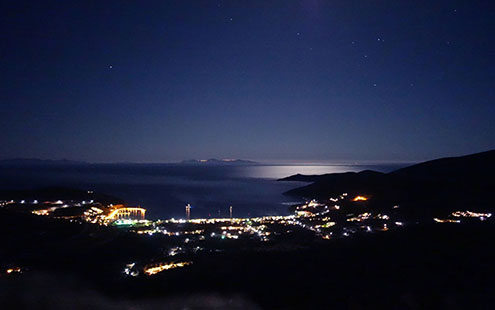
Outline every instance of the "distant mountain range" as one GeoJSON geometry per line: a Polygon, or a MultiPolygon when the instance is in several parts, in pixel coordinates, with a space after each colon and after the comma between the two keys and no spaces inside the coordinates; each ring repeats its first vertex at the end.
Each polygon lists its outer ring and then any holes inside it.
{"type": "Polygon", "coordinates": [[[211,165],[251,165],[256,164],[256,162],[247,160],[235,159],[212,159],[200,160],[193,159],[189,160],[185,160],[180,163],[185,164],[204,165],[202,164],[211,165]]]}
{"type": "Polygon", "coordinates": [[[399,169],[389,173],[383,173],[367,170],[356,173],[354,172],[317,175],[295,175],[279,180],[283,181],[290,181],[311,182],[311,184],[288,191],[287,195],[300,197],[325,199],[339,195],[345,192],[351,195],[367,195],[374,198],[370,200],[370,205],[379,208],[383,206],[400,205],[412,211],[438,210],[455,207],[466,209],[488,210],[495,211],[495,205],[492,197],[495,190],[495,150],[465,156],[445,158],[429,161],[399,169]]]}
{"type": "MultiPolygon", "coordinates": [[[[76,161],[64,159],[60,160],[52,160],[24,158],[15,158],[13,159],[8,159],[0,160],[0,166],[50,166],[73,165],[114,165],[118,164],[125,165],[141,165],[140,163],[127,162],[123,163],[107,163],[95,164],[82,161],[76,161]]],[[[238,159],[212,159],[200,160],[192,159],[182,161],[178,164],[199,165],[252,165],[257,163],[253,161],[238,159]]],[[[149,163],[155,165],[161,163],[149,163]]],[[[146,163],[142,164],[142,165],[146,165],[146,163]]]]}
{"type": "Polygon", "coordinates": [[[89,164],[86,162],[80,161],[76,161],[64,159],[58,160],[43,159],[27,158],[16,158],[12,159],[8,159],[0,160],[0,165],[17,165],[21,166],[50,165],[80,165],[89,164]]]}

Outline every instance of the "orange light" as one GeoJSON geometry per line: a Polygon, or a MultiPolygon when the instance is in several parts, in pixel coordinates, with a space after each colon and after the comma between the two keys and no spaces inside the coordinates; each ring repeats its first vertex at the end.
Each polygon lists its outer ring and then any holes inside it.
{"type": "Polygon", "coordinates": [[[364,196],[357,196],[352,200],[355,201],[364,201],[368,200],[368,198],[364,196]]]}
{"type": "Polygon", "coordinates": [[[19,273],[21,272],[21,268],[20,267],[16,267],[14,268],[10,268],[6,270],[6,273],[8,274],[15,273],[13,272],[19,273]]]}
{"type": "Polygon", "coordinates": [[[169,263],[162,264],[164,263],[155,266],[149,267],[145,267],[144,272],[145,274],[149,275],[153,275],[162,272],[162,271],[171,269],[184,267],[192,264],[192,260],[187,262],[169,263]]]}

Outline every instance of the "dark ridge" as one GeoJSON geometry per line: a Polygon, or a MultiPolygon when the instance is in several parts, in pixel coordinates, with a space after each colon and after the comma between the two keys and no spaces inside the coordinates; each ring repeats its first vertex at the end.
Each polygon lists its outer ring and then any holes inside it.
{"type": "Polygon", "coordinates": [[[283,178],[277,180],[280,181],[288,181],[309,182],[313,182],[331,180],[336,179],[343,180],[347,179],[351,180],[358,179],[362,179],[378,177],[384,175],[384,173],[378,172],[371,170],[364,170],[360,172],[331,173],[320,175],[306,175],[298,174],[283,178]]]}
{"type": "Polygon", "coordinates": [[[280,180],[311,182],[311,184],[288,191],[286,195],[309,198],[327,199],[346,192],[352,195],[368,195],[373,196],[369,206],[380,207],[398,205],[404,206],[409,212],[425,215],[432,212],[449,208],[472,209],[490,211],[495,209],[490,195],[495,191],[493,177],[495,173],[495,150],[459,157],[445,158],[429,161],[404,168],[385,174],[368,170],[357,173],[344,173],[313,176],[296,175],[280,180]]]}
{"type": "Polygon", "coordinates": [[[429,161],[417,164],[394,171],[389,173],[391,176],[412,179],[420,181],[425,179],[429,180],[433,180],[437,179],[442,180],[450,179],[455,180],[460,178],[458,177],[466,177],[475,179],[493,177],[495,173],[495,150],[483,152],[464,156],[443,158],[429,161]]]}
{"type": "MultiPolygon", "coordinates": [[[[353,172],[329,174],[313,177],[314,183],[288,191],[286,194],[306,197],[325,198],[326,194],[335,195],[349,191],[349,189],[364,194],[371,193],[376,185],[383,184],[385,181],[386,174],[369,170],[366,170],[358,173],[353,172]]],[[[306,179],[303,175],[299,177],[289,180],[291,181],[302,181],[306,179]]]]}
{"type": "Polygon", "coordinates": [[[104,204],[117,203],[125,203],[122,199],[108,195],[91,191],[92,190],[83,190],[71,188],[59,187],[46,187],[48,188],[43,188],[20,190],[0,190],[0,200],[37,200],[41,202],[43,201],[64,200],[93,200],[104,204]]]}

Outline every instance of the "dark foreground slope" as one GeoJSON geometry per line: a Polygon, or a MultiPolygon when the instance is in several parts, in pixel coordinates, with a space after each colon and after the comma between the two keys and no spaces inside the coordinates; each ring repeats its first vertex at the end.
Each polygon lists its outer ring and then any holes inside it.
{"type": "Polygon", "coordinates": [[[470,225],[457,225],[453,224],[413,226],[387,233],[373,233],[350,239],[308,242],[306,247],[295,251],[263,251],[263,247],[253,250],[240,249],[236,251],[209,254],[197,257],[191,267],[164,272],[152,277],[124,278],[121,273],[124,264],[157,251],[166,246],[166,239],[146,236],[133,236],[106,228],[53,222],[41,217],[19,218],[24,216],[2,211],[0,219],[3,229],[1,237],[3,259],[15,259],[30,269],[15,277],[0,277],[0,304],[3,309],[199,309],[444,309],[493,309],[495,302],[493,294],[495,269],[491,267],[495,258],[491,246],[493,238],[493,223],[489,221],[470,225]]]}
{"type": "Polygon", "coordinates": [[[357,173],[330,174],[318,176],[307,176],[297,175],[280,180],[285,181],[304,181],[313,183],[287,192],[288,195],[310,198],[317,198],[324,199],[347,192],[353,195],[367,195],[373,197],[371,205],[375,207],[398,205],[409,207],[409,212],[428,213],[456,207],[463,207],[463,209],[474,207],[478,210],[483,211],[494,210],[491,194],[495,191],[494,181],[495,171],[495,150],[466,156],[440,159],[426,162],[397,170],[387,174],[371,171],[364,171],[357,173]]]}

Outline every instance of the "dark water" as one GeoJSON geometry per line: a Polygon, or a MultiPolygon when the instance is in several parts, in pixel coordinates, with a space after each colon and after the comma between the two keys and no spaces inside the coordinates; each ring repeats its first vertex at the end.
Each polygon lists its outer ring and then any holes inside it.
{"type": "Polygon", "coordinates": [[[260,165],[238,166],[211,166],[168,164],[106,164],[104,165],[82,165],[27,167],[0,167],[0,189],[11,189],[33,188],[49,186],[62,186],[97,191],[122,198],[129,204],[136,204],[148,209],[147,216],[154,218],[184,217],[186,204],[190,203],[192,207],[191,213],[192,217],[209,217],[228,216],[229,206],[233,206],[234,216],[278,215],[287,213],[287,205],[298,201],[293,198],[284,196],[283,192],[304,184],[296,182],[280,182],[275,179],[295,174],[317,174],[356,171],[368,169],[385,172],[397,169],[394,165],[367,166],[319,165],[260,165]]]}

